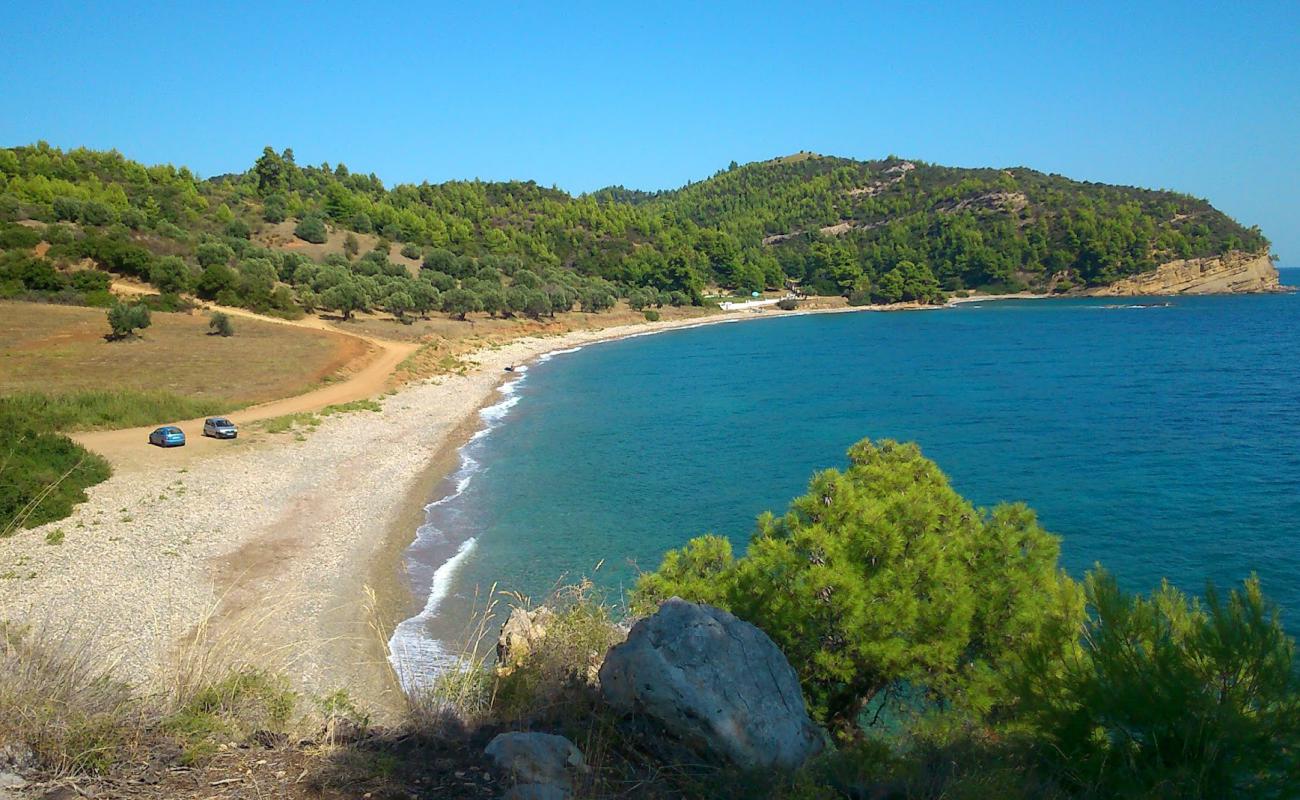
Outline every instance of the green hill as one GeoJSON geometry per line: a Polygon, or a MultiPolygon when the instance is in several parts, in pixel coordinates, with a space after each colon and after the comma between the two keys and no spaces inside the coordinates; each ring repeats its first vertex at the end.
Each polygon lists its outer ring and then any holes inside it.
{"type": "Polygon", "coordinates": [[[957,169],[904,160],[857,161],[805,153],[731,168],[673,191],[650,193],[614,187],[578,197],[530,182],[465,181],[386,187],[376,176],[353,173],[343,165],[299,166],[291,152],[266,149],[247,172],[201,179],[186,168],[143,166],[114,152],[62,151],[41,143],[0,151],[0,296],[45,295],[73,302],[104,302],[103,278],[79,268],[91,265],[151,281],[164,293],[185,292],[265,311],[295,314],[299,308],[391,308],[422,312],[441,307],[537,315],[576,306],[601,311],[621,296],[637,295],[643,304],[697,302],[710,286],[749,291],[797,281],[814,294],[845,294],[852,302],[937,299],[942,292],[970,288],[1055,290],[1104,284],[1178,258],[1268,249],[1258,228],[1245,228],[1202,200],[1175,193],[1079,182],[1026,169],[957,169]],[[32,253],[41,241],[50,245],[40,258],[32,253]],[[287,219],[297,238],[286,241],[287,219]]]}

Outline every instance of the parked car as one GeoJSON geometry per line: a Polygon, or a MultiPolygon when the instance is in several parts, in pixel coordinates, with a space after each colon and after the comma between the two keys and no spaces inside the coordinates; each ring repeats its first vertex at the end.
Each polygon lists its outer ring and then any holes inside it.
{"type": "Polygon", "coordinates": [[[205,420],[203,428],[203,435],[221,439],[233,439],[237,437],[238,430],[234,423],[225,418],[209,418],[205,420]]]}
{"type": "Polygon", "coordinates": [[[185,435],[182,430],[174,426],[164,426],[156,429],[149,435],[148,440],[150,444],[162,447],[169,447],[184,446],[186,442],[185,435]]]}

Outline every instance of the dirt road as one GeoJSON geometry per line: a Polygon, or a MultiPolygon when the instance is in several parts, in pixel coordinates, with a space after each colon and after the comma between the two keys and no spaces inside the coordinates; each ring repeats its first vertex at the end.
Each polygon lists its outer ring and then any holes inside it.
{"type": "MultiPolygon", "coordinates": [[[[290,414],[317,411],[327,406],[372,397],[386,390],[390,378],[400,364],[418,348],[418,344],[389,341],[353,333],[332,326],[315,316],[299,320],[286,320],[260,315],[243,309],[211,305],[211,310],[262,321],[331,332],[360,339],[368,345],[367,354],[355,364],[355,370],[340,380],[302,394],[252,406],[225,415],[238,425],[290,414]]],[[[148,445],[148,435],[157,425],[136,428],[69,434],[75,441],[107,458],[116,470],[130,471],[143,466],[182,465],[215,449],[231,447],[231,442],[202,437],[203,417],[189,420],[158,422],[179,426],[186,434],[186,447],[165,449],[148,445]]],[[[125,282],[115,282],[112,289],[124,294],[140,294],[144,289],[125,282]]]]}

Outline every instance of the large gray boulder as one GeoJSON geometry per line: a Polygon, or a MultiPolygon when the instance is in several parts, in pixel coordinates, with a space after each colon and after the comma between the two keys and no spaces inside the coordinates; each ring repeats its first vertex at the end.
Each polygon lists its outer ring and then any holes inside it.
{"type": "Polygon", "coordinates": [[[808,716],[795,671],[770,638],[759,629],[718,608],[674,598],[663,603],[655,614],[636,623],[625,642],[610,649],[599,674],[602,694],[611,707],[626,714],[644,715],[682,742],[748,769],[773,768],[794,769],[823,748],[822,733],[808,716]]]}
{"type": "Polygon", "coordinates": [[[509,732],[494,737],[485,749],[485,753],[499,770],[507,776],[514,784],[505,796],[505,800],[548,800],[567,797],[571,794],[575,777],[589,770],[582,753],[573,743],[563,736],[534,732],[509,732]]]}

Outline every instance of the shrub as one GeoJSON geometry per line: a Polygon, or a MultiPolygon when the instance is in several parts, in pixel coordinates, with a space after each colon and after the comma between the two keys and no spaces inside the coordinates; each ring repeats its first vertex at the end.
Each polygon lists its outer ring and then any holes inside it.
{"type": "MultiPolygon", "coordinates": [[[[795,298],[787,297],[779,300],[776,305],[778,309],[786,311],[794,311],[798,306],[798,302],[795,298]]],[[[852,303],[852,299],[850,299],[850,303],[852,303]]]]}
{"type": "Polygon", "coordinates": [[[133,335],[135,331],[147,328],[151,323],[149,308],[142,303],[130,304],[119,302],[113,305],[106,313],[111,330],[111,338],[117,340],[124,339],[133,335]]]}
{"type": "Polygon", "coordinates": [[[401,255],[409,259],[420,259],[421,255],[420,247],[412,243],[406,243],[401,250],[401,255]]]}
{"type": "Polygon", "coordinates": [[[81,203],[73,197],[55,197],[52,206],[55,219],[59,221],[75,221],[80,217],[81,209],[81,203]]]}
{"type": "Polygon", "coordinates": [[[20,528],[29,528],[66,517],[75,505],[86,500],[85,489],[107,479],[111,473],[108,463],[98,455],[89,452],[68,438],[5,406],[0,406],[0,452],[5,456],[0,461],[0,536],[10,535],[20,528]]]}
{"type": "Polygon", "coordinates": [[[226,243],[218,241],[209,241],[198,246],[195,253],[196,259],[200,267],[206,268],[210,266],[219,264],[228,266],[235,256],[233,249],[226,243]]]}
{"type": "Polygon", "coordinates": [[[234,288],[238,280],[237,274],[225,262],[215,262],[208,265],[201,274],[196,284],[196,293],[202,298],[211,300],[234,288]]]}
{"type": "Polygon", "coordinates": [[[223,312],[217,311],[210,316],[209,327],[211,333],[224,337],[231,337],[234,333],[234,327],[229,315],[223,312]]]}
{"type": "Polygon", "coordinates": [[[642,610],[671,595],[718,604],[763,629],[797,667],[811,712],[845,739],[859,735],[857,720],[864,707],[884,693],[907,685],[982,713],[1005,698],[997,670],[1016,653],[1009,648],[1037,640],[1052,622],[1077,614],[1077,595],[1071,582],[1057,571],[1058,541],[1040,528],[1032,512],[1022,506],[1000,506],[990,514],[978,511],[951,489],[946,476],[913,445],[863,440],[850,449],[847,471],[828,470],[815,474],[807,494],[793,501],[784,517],[761,516],[745,557],[733,561],[726,540],[705,537],[666,555],[660,570],[640,578],[633,600],[642,610]]]}
{"type": "Polygon", "coordinates": [[[166,256],[155,261],[150,271],[149,280],[161,293],[177,293],[189,291],[193,286],[195,278],[193,271],[181,258],[174,256],[166,256]]]}
{"type": "Polygon", "coordinates": [[[263,218],[266,222],[274,224],[282,222],[287,218],[287,203],[283,195],[275,194],[267,196],[264,201],[262,214],[263,218]]]}
{"type": "Polygon", "coordinates": [[[644,311],[644,318],[650,322],[658,322],[661,318],[660,312],[652,309],[648,309],[644,311]]]}
{"type": "MultiPolygon", "coordinates": [[[[492,710],[498,719],[508,720],[563,716],[571,705],[584,699],[605,653],[622,638],[610,615],[610,609],[595,596],[590,581],[557,589],[541,608],[546,608],[545,635],[530,643],[529,652],[512,665],[498,672],[495,689],[492,693],[492,710]]],[[[521,608],[529,604],[521,601],[521,608]]]]}
{"type": "Polygon", "coordinates": [[[321,244],[327,241],[327,230],[324,220],[319,216],[310,214],[301,218],[295,228],[295,235],[304,240],[312,243],[321,244]]]}
{"type": "Polygon", "coordinates": [[[1110,574],[1099,568],[1085,579],[1088,616],[1080,637],[1076,628],[1061,629],[1059,642],[1045,641],[1027,661],[1019,688],[1020,710],[1046,742],[1045,755],[1072,782],[1098,796],[1191,797],[1282,797],[1300,781],[1300,677],[1295,669],[1294,644],[1282,628],[1277,607],[1265,599],[1254,576],[1224,599],[1210,586],[1203,604],[1164,584],[1147,598],[1127,595],[1110,574]]]}

